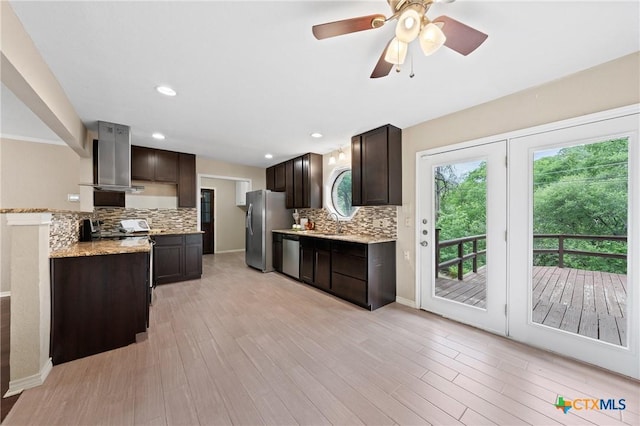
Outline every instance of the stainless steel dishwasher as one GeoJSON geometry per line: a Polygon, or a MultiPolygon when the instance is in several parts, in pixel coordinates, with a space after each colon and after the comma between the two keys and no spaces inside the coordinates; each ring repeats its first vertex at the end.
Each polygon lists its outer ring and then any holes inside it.
{"type": "Polygon", "coordinates": [[[294,278],[299,279],[300,258],[299,237],[285,234],[283,237],[283,260],[282,269],[283,273],[294,278]]]}

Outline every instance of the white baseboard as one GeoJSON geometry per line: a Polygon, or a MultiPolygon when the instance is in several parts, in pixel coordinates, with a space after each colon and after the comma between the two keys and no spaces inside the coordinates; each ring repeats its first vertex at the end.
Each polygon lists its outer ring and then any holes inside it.
{"type": "Polygon", "coordinates": [[[14,395],[19,394],[24,390],[42,385],[48,376],[52,369],[52,361],[50,357],[45,364],[41,369],[39,373],[23,378],[15,380],[9,382],[9,388],[3,397],[6,398],[14,395]]]}
{"type": "Polygon", "coordinates": [[[228,250],[216,251],[215,254],[233,253],[239,252],[243,252],[246,250],[244,249],[235,249],[233,250],[228,250]]]}
{"type": "Polygon", "coordinates": [[[398,296],[396,296],[396,302],[403,305],[413,308],[417,308],[415,301],[411,300],[398,296]]]}
{"type": "Polygon", "coordinates": [[[0,292],[0,298],[9,297],[11,296],[11,291],[8,291],[4,292],[0,292]]]}

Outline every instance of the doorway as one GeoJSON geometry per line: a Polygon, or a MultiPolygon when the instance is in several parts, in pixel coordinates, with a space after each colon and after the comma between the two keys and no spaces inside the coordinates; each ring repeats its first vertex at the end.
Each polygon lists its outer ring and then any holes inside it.
{"type": "Polygon", "coordinates": [[[640,378],[640,289],[640,149],[638,137],[638,108],[631,112],[612,111],[506,134],[502,142],[479,141],[417,154],[417,217],[416,234],[418,298],[421,308],[538,347],[562,354],[636,378],[640,378]]]}
{"type": "Polygon", "coordinates": [[[420,205],[419,252],[420,264],[424,266],[421,278],[421,308],[500,334],[506,334],[505,306],[506,302],[506,242],[503,234],[506,229],[506,170],[505,165],[506,141],[500,141],[473,147],[430,155],[423,155],[420,159],[420,205]]]}
{"type": "Polygon", "coordinates": [[[640,374],[639,350],[638,281],[638,207],[640,156],[638,144],[638,116],[630,116],[613,118],[512,139],[510,147],[509,196],[510,295],[509,304],[515,314],[509,316],[509,330],[513,338],[638,378],[640,374]]]}
{"type": "Polygon", "coordinates": [[[201,189],[200,205],[201,219],[201,231],[203,231],[203,254],[215,254],[214,240],[215,241],[214,235],[215,223],[214,213],[215,209],[215,190],[211,189],[201,189]]]}

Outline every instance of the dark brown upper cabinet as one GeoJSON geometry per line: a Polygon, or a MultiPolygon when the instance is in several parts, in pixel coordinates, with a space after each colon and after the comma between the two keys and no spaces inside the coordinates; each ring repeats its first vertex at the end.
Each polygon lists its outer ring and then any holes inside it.
{"type": "Polygon", "coordinates": [[[277,192],[285,192],[286,207],[290,209],[293,208],[322,208],[322,188],[323,184],[322,161],[322,155],[313,153],[306,154],[270,167],[266,169],[266,177],[267,189],[277,192]]]}
{"type": "Polygon", "coordinates": [[[266,169],[266,189],[268,190],[275,191],[275,166],[271,166],[266,169]]]}
{"type": "Polygon", "coordinates": [[[178,159],[179,153],[171,151],[161,150],[136,146],[131,146],[131,175],[132,179],[136,180],[160,182],[171,183],[177,183],[178,179],[178,159]]]}
{"type": "Polygon", "coordinates": [[[292,208],[294,204],[294,160],[292,159],[284,162],[285,168],[285,181],[286,185],[285,196],[285,203],[287,208],[292,208]]]}
{"type": "MultiPolygon", "coordinates": [[[[288,190],[286,199],[287,203],[286,208],[322,208],[322,186],[323,182],[322,163],[322,156],[318,154],[309,153],[292,160],[293,176],[293,204],[287,204],[291,201],[288,190]]],[[[287,189],[291,188],[287,181],[287,189]]]]}
{"type": "Polygon", "coordinates": [[[178,183],[177,187],[178,197],[178,207],[185,208],[196,208],[196,156],[193,154],[179,153],[178,164],[178,183]]]}
{"type": "Polygon", "coordinates": [[[274,187],[273,191],[282,192],[286,191],[286,178],[285,163],[281,163],[274,166],[274,187]]]}
{"type": "Polygon", "coordinates": [[[352,205],[359,206],[402,205],[402,133],[401,129],[389,124],[353,137],[351,143],[352,165],[352,205]]]}
{"type": "Polygon", "coordinates": [[[276,192],[286,192],[286,179],[285,164],[284,162],[270,167],[266,169],[266,189],[276,192]]]}

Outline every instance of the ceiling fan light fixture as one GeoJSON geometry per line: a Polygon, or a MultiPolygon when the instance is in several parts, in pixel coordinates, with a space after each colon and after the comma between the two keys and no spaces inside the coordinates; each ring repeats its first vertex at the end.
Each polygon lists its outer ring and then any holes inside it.
{"type": "Polygon", "coordinates": [[[438,25],[431,22],[424,26],[424,27],[420,33],[419,38],[420,45],[423,52],[426,57],[436,52],[446,41],[446,37],[438,25]]]}
{"type": "Polygon", "coordinates": [[[397,38],[402,42],[409,43],[417,37],[420,31],[420,27],[421,17],[417,10],[413,8],[408,8],[399,16],[395,32],[397,38]]]}
{"type": "Polygon", "coordinates": [[[387,49],[384,60],[389,63],[396,65],[400,65],[404,63],[406,56],[408,48],[408,44],[399,40],[397,37],[394,37],[387,49]]]}

